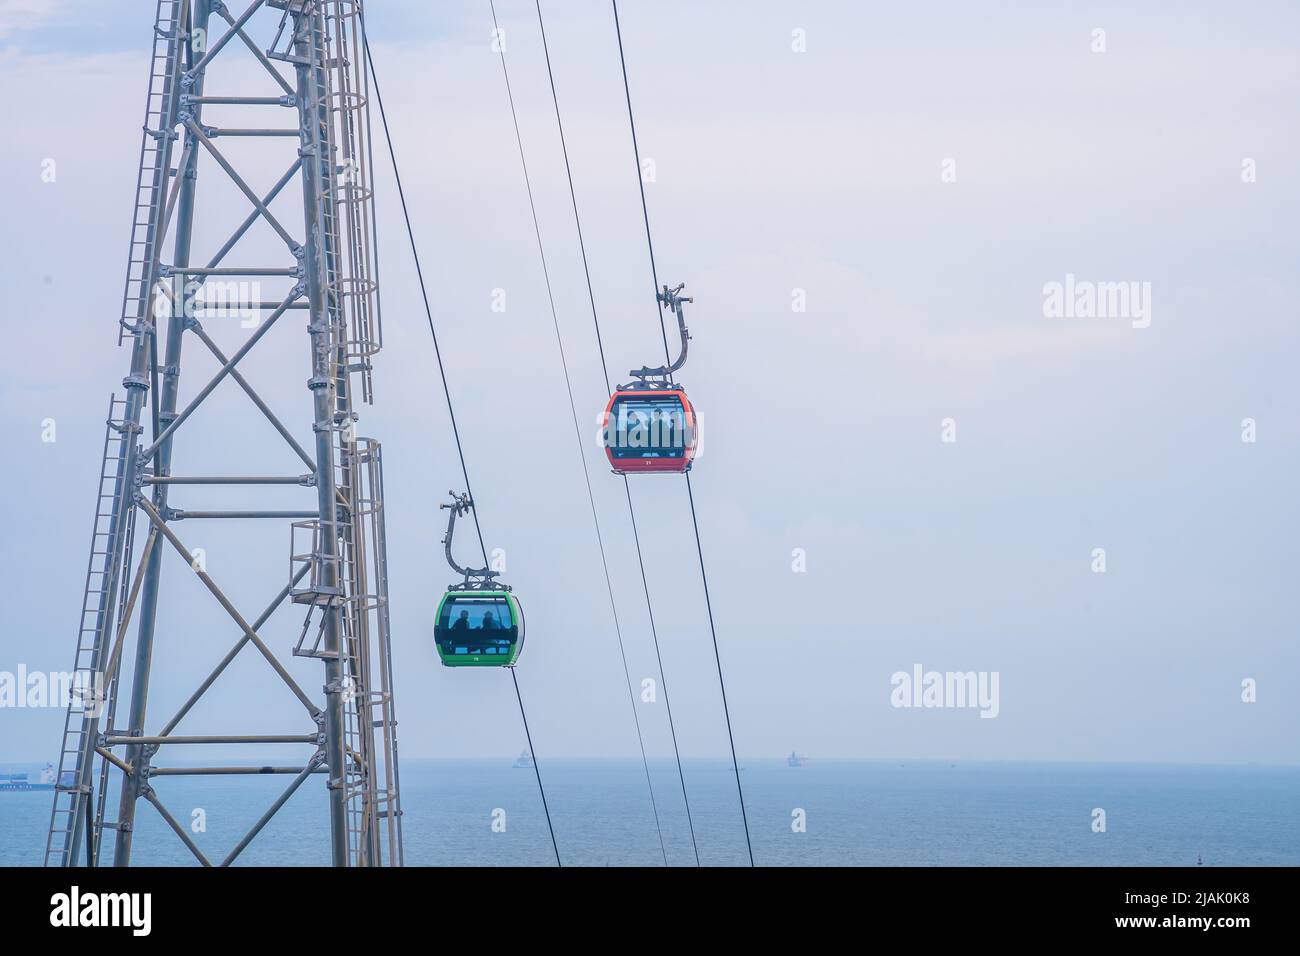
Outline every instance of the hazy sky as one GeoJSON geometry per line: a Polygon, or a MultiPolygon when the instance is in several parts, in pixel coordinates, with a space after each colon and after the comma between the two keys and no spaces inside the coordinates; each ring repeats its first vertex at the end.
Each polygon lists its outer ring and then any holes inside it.
{"type": "MultiPolygon", "coordinates": [[[[661,281],[688,283],[693,343],[683,378],[701,411],[705,443],[693,477],[737,747],[742,755],[945,758],[1296,762],[1300,759],[1296,563],[1300,396],[1296,371],[1300,186],[1300,15],[1290,3],[1179,4],[1176,17],[1124,4],[624,3],[620,7],[642,154],[656,165],[647,193],[661,281]],[[999,673],[1000,713],[892,708],[890,675],[913,668],[999,673]],[[1085,281],[1150,283],[1150,327],[1121,318],[1045,318],[1043,287],[1071,275],[1085,281]],[[1245,678],[1257,680],[1258,702],[1241,702],[1245,678]],[[1242,442],[1242,419],[1256,420],[1257,441],[1242,442]],[[1093,573],[1093,549],[1106,549],[1106,573],[1093,573]],[[792,572],[793,549],[805,550],[807,573],[792,572]],[[941,421],[951,418],[958,441],[941,442],[941,421]]],[[[372,4],[370,28],[488,546],[503,548],[530,630],[519,672],[539,757],[636,754],[629,703],[486,1],[372,4]],[[492,312],[493,289],[506,290],[507,311],[492,312]]],[[[0,0],[0,81],[8,109],[0,156],[7,208],[0,222],[7,356],[0,394],[8,419],[0,670],[70,668],[107,399],[128,369],[128,350],[115,347],[154,5],[0,0]],[[57,442],[41,441],[44,419],[57,422],[57,442]]],[[[525,742],[508,675],[441,668],[431,642],[433,606],[452,576],[442,559],[440,498],[463,484],[385,156],[377,184],[385,345],[359,431],[383,440],[401,754],[508,757],[525,742]]],[[[662,357],[609,3],[549,1],[544,9],[611,376],[662,357]]],[[[722,759],[727,744],[683,480],[641,477],[632,489],[682,752],[722,759]]],[[[605,396],[533,4],[500,0],[498,8],[581,425],[592,434],[605,396]]],[[[149,727],[168,717],[239,635],[174,554],[166,558],[149,727]]],[[[297,473],[297,461],[229,382],[176,438],[176,473],[297,473]]],[[[175,527],[251,619],[285,581],[288,529],[189,521],[175,527]]],[[[586,453],[634,684],[657,673],[622,487],[590,440],[586,453]]],[[[300,733],[299,707],[250,653],[181,730],[300,733]]],[[[307,338],[293,313],[250,356],[244,371],[303,442],[311,435],[307,338]]],[[[61,710],[0,710],[0,761],[57,759],[61,710]]],[[[207,256],[248,209],[205,159],[194,246],[207,256]]],[[[214,61],[207,92],[266,94],[247,57],[214,61]]],[[[289,162],[286,146],[224,142],[270,185],[289,162]]],[[[638,705],[652,756],[671,752],[661,701],[638,705]]],[[[190,488],[172,494],[175,507],[230,507],[258,499],[190,488]]],[[[181,374],[184,401],[216,367],[191,339],[181,374]]],[[[263,634],[287,658],[302,618],[282,608],[263,634]]],[[[314,508],[314,493],[289,488],[270,500],[314,508]]],[[[248,332],[219,322],[209,329],[232,350],[248,332]]],[[[319,686],[319,663],[292,661],[305,687],[319,686]]],[[[291,224],[301,201],[295,184],[276,206],[291,224]]]]}

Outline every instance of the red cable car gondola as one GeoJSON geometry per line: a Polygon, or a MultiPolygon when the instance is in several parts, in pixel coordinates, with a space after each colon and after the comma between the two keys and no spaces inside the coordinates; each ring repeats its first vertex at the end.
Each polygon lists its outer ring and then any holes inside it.
{"type": "Polygon", "coordinates": [[[672,374],[683,366],[686,359],[689,339],[681,304],[694,299],[677,295],[685,284],[670,290],[666,285],[657,297],[659,302],[674,309],[678,322],[682,346],[680,357],[671,365],[631,371],[636,382],[619,386],[611,396],[602,421],[602,436],[608,459],[614,472],[620,475],[654,473],[680,474],[689,471],[698,448],[698,424],[695,410],[682,386],[672,381],[672,374]]]}

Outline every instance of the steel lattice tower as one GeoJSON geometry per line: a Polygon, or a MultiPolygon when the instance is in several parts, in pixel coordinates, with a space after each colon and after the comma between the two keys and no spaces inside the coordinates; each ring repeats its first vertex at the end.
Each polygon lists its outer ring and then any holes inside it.
{"type": "Polygon", "coordinates": [[[111,843],[113,864],[128,865],[138,801],[146,799],[202,863],[230,864],[299,787],[314,777],[328,788],[332,863],[336,865],[402,864],[401,821],[390,650],[380,445],[356,434],[357,404],[371,402],[371,358],[381,345],[370,167],[368,94],[360,0],[254,0],[235,17],[220,0],[157,0],[152,57],[119,343],[131,352],[124,397],[111,399],[71,694],[45,859],[47,866],[99,862],[111,843]],[[220,615],[239,640],[175,715],[155,730],[145,726],[159,599],[176,568],[162,573],[165,551],[177,551],[216,602],[186,613],[220,615]],[[173,473],[173,450],[204,437],[191,415],[221,386],[240,388],[307,467],[299,475],[193,475],[173,473]],[[293,777],[282,795],[223,860],[208,860],[152,783],[171,774],[269,773],[293,777]],[[265,588],[273,598],[255,617],[243,615],[173,528],[180,520],[228,519],[236,529],[283,521],[290,570],[265,588]],[[301,726],[254,737],[173,732],[241,650],[258,651],[307,713],[301,726]],[[240,370],[240,363],[285,313],[305,316],[307,336],[299,351],[275,363],[297,383],[308,369],[312,441],[300,443],[240,370]],[[301,486],[303,510],[180,511],[167,502],[174,485],[240,487],[248,495],[267,495],[269,486],[301,486]],[[306,758],[275,767],[155,767],[168,744],[283,745],[306,758]],[[196,196],[223,177],[248,201],[248,215],[219,248],[193,250],[196,196]],[[280,605],[297,605],[305,619],[293,654],[323,663],[324,686],[303,689],[258,632],[280,605]],[[255,327],[228,356],[203,327],[205,289],[255,286],[259,296],[224,305],[259,317],[255,327]],[[269,190],[256,192],[221,142],[250,137],[282,155],[275,168],[286,170],[269,190]],[[242,48],[250,51],[263,96],[245,88],[211,91],[227,75],[211,68],[242,48]],[[212,353],[220,371],[182,389],[183,345],[212,353]],[[271,261],[245,238],[253,225],[274,230],[284,249],[271,261]],[[297,179],[303,218],[273,215],[269,205],[297,179]],[[204,124],[204,109],[216,107],[238,121],[219,127],[204,124]],[[119,792],[115,815],[107,816],[109,789],[119,792]],[[262,282],[287,289],[261,298],[262,282]],[[268,117],[294,116],[295,124],[267,122],[268,117]]]}

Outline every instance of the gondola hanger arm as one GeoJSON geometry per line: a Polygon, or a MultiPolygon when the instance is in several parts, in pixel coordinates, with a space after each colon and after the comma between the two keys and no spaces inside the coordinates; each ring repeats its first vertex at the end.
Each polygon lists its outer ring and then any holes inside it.
{"type": "Polygon", "coordinates": [[[462,575],[466,585],[470,584],[471,578],[481,579],[481,584],[490,584],[492,579],[499,573],[486,567],[480,569],[466,568],[457,563],[452,552],[454,529],[457,517],[468,514],[475,505],[468,493],[459,494],[449,489],[450,502],[440,503],[439,508],[449,510],[447,530],[443,539],[447,563],[456,573],[462,575]]]}
{"type": "Polygon", "coordinates": [[[661,306],[671,308],[676,316],[680,334],[681,350],[678,358],[672,364],[655,368],[643,367],[639,370],[632,370],[629,374],[640,381],[642,385],[668,385],[667,378],[683,367],[687,358],[690,335],[685,322],[682,304],[688,302],[693,303],[693,298],[680,295],[681,290],[685,288],[685,283],[680,283],[671,289],[665,284],[657,296],[657,300],[661,306]],[[662,378],[662,383],[648,382],[647,379],[662,378]]]}

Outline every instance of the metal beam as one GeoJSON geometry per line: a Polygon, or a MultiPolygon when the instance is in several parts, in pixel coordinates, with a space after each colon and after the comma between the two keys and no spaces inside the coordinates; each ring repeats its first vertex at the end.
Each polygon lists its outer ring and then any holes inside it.
{"type": "Polygon", "coordinates": [[[241,105],[268,105],[288,107],[293,107],[297,104],[288,96],[283,97],[235,96],[182,96],[183,105],[192,104],[241,105]]]}
{"type": "Polygon", "coordinates": [[[129,765],[105,748],[100,747],[96,747],[96,753],[127,775],[131,775],[133,771],[129,765]]]}
{"type": "Polygon", "coordinates": [[[142,736],[106,735],[105,740],[110,747],[130,743],[145,745],[189,744],[232,744],[317,743],[318,735],[313,733],[290,735],[240,735],[142,736]]]}
{"type": "Polygon", "coordinates": [[[265,0],[253,0],[252,4],[235,20],[231,22],[231,27],[214,43],[209,45],[207,51],[186,73],[191,76],[201,72],[210,60],[225,47],[230,40],[239,34],[242,27],[263,4],[265,0]]]}
{"type": "MultiPolygon", "coordinates": [[[[151,392],[155,406],[153,428],[157,456],[153,463],[156,475],[169,474],[172,449],[171,440],[158,429],[175,410],[179,393],[186,299],[183,285],[180,296],[171,296],[161,387],[157,382],[156,331],[151,337],[151,375],[156,377],[151,392]]],[[[153,547],[145,562],[145,578],[138,625],[127,729],[132,735],[142,733],[146,714],[161,578],[161,548],[153,547]]],[[[198,155],[193,136],[187,136],[177,169],[176,188],[169,201],[153,252],[156,267],[161,273],[160,250],[175,205],[176,223],[172,262],[183,267],[190,263],[198,171],[198,155]]],[[[136,807],[145,781],[145,773],[134,773],[121,781],[117,819],[120,825],[114,840],[114,866],[129,865],[136,807]]],[[[213,0],[196,0],[182,4],[186,9],[180,36],[206,35],[213,0]]],[[[128,745],[124,761],[134,768],[147,767],[148,757],[139,746],[128,745]]],[[[180,68],[170,80],[176,102],[173,120],[167,125],[169,136],[179,115],[180,68]]],[[[191,92],[203,93],[205,70],[192,71],[191,92]]],[[[167,488],[163,485],[152,490],[156,507],[166,509],[167,488]]],[[[181,66],[180,55],[193,61],[194,49],[188,42],[178,51],[177,66],[181,66]]],[[[192,121],[200,119],[201,107],[192,107],[192,121]]],[[[149,460],[141,456],[136,463],[149,460]]]]}
{"type": "MultiPolygon", "coordinates": [[[[226,265],[220,268],[209,268],[204,265],[187,265],[185,272],[186,276],[288,276],[294,279],[298,274],[298,267],[273,267],[273,265],[226,265]]],[[[173,272],[181,272],[181,268],[177,267],[173,272]]]]}
{"type": "Polygon", "coordinates": [[[325,773],[326,767],[310,764],[306,767],[290,766],[218,766],[196,767],[165,767],[151,768],[149,776],[222,776],[277,775],[325,773]]]}
{"type": "Polygon", "coordinates": [[[313,476],[308,474],[299,476],[145,476],[143,480],[144,484],[195,485],[287,485],[312,486],[313,476]]]}
{"type": "Polygon", "coordinates": [[[211,863],[189,836],[188,832],[179,823],[158,799],[152,787],[141,790],[141,795],[155,807],[164,820],[190,850],[203,866],[211,867],[211,863]]]}
{"type": "MultiPolygon", "coordinates": [[[[187,183],[192,177],[186,173],[190,170],[194,156],[193,143],[187,141],[183,150],[181,158],[177,165],[177,176],[166,205],[159,231],[159,235],[165,235],[169,226],[179,198],[187,183]]],[[[163,276],[167,273],[159,271],[163,276]]],[[[192,182],[189,188],[192,190],[192,182]]]]}
{"type": "MultiPolygon", "coordinates": [[[[281,303],[277,301],[268,300],[244,301],[226,301],[214,304],[214,313],[209,313],[205,303],[195,303],[193,310],[193,317],[197,319],[216,318],[226,318],[230,312],[243,312],[272,310],[279,307],[281,303]],[[226,314],[215,315],[218,310],[226,314]]],[[[289,303],[288,310],[305,310],[309,308],[308,304],[304,302],[289,303]]]]}
{"type": "Polygon", "coordinates": [[[316,771],[324,755],[319,754],[305,767],[301,771],[276,801],[264,814],[222,862],[221,866],[229,866],[256,836],[275,814],[311,774],[316,771]]]}
{"type": "MultiPolygon", "coordinates": [[[[335,526],[337,501],[334,415],[348,412],[346,382],[340,382],[335,367],[336,356],[330,302],[328,261],[338,253],[332,247],[324,210],[333,167],[327,124],[332,123],[331,103],[320,100],[321,92],[329,89],[322,10],[314,6],[294,15],[295,75],[303,135],[299,150],[304,159],[301,178],[306,230],[303,260],[308,299],[312,305],[308,327],[312,375],[308,384],[313,401],[319,521],[322,529],[317,581],[327,592],[339,588],[338,541],[335,526]]],[[[332,605],[321,608],[325,678],[325,755],[330,778],[331,856],[333,866],[349,866],[348,815],[344,790],[346,782],[343,667],[341,662],[342,634],[341,608],[332,605]]]]}
{"type": "Polygon", "coordinates": [[[168,516],[170,520],[201,519],[300,519],[317,517],[318,513],[314,511],[288,510],[241,510],[193,511],[179,509],[171,509],[168,516]]]}
{"type": "Polygon", "coordinates": [[[237,26],[235,20],[231,18],[223,5],[216,12],[229,24],[236,27],[239,37],[249,50],[286,93],[290,95],[294,94],[294,89],[283,77],[261,48],[246,32],[241,25],[237,26]]]}
{"type": "Polygon", "coordinates": [[[132,584],[127,602],[120,615],[120,623],[112,649],[107,662],[102,671],[105,685],[116,678],[121,654],[124,646],[126,633],[144,580],[148,569],[157,538],[157,532],[152,530],[146,540],[145,547],[140,557],[136,575],[132,584]]]}
{"type": "Polygon", "coordinates": [[[297,138],[299,134],[298,129],[260,128],[219,128],[209,127],[207,132],[212,139],[230,137],[286,137],[297,138]]]}
{"type": "Polygon", "coordinates": [[[202,277],[215,276],[268,276],[296,277],[300,274],[298,267],[220,267],[214,268],[193,266],[195,267],[171,267],[169,271],[202,277]]]}

